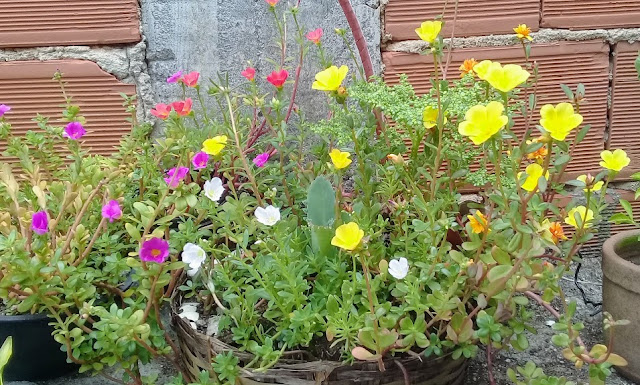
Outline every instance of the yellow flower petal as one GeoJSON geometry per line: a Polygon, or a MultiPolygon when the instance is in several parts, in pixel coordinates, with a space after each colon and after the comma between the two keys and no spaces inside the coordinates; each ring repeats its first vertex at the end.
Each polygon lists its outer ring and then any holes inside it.
{"type": "Polygon", "coordinates": [[[473,215],[467,215],[468,220],[469,218],[469,223],[472,229],[472,232],[478,234],[483,233],[488,230],[491,231],[488,227],[488,220],[481,211],[477,210],[473,215]]]}
{"type": "MultiPolygon", "coordinates": [[[[436,126],[437,124],[439,113],[438,109],[427,105],[423,111],[423,123],[425,128],[430,129],[436,126]]],[[[443,116],[443,125],[448,122],[446,116],[443,116]]]]}
{"type": "Polygon", "coordinates": [[[601,157],[603,161],[600,162],[600,166],[607,169],[618,172],[630,164],[630,159],[627,155],[625,151],[617,148],[614,152],[607,150],[601,152],[601,157]]]}
{"type": "MultiPolygon", "coordinates": [[[[589,191],[596,192],[601,190],[605,182],[601,181],[597,181],[591,188],[586,188],[582,189],[586,192],[589,191]]],[[[576,178],[576,179],[586,184],[587,182],[587,175],[581,175],[576,178]]]]}
{"type": "Polygon", "coordinates": [[[350,158],[351,154],[347,152],[343,152],[339,150],[334,148],[329,154],[333,164],[336,169],[342,169],[347,167],[351,164],[352,160],[350,158]]]}
{"type": "Polygon", "coordinates": [[[332,66],[316,74],[315,81],[312,85],[312,89],[324,91],[337,91],[346,77],[348,71],[348,67],[343,65],[339,68],[335,66],[332,66]]]}
{"type": "Polygon", "coordinates": [[[350,222],[350,223],[339,226],[336,230],[335,235],[332,239],[331,244],[346,250],[351,251],[355,249],[359,246],[361,241],[364,236],[364,231],[359,228],[358,224],[354,222],[350,222]]]}
{"type": "Polygon", "coordinates": [[[576,220],[576,214],[578,214],[578,217],[581,218],[585,228],[591,227],[593,223],[588,223],[594,219],[594,214],[592,210],[588,209],[584,206],[577,206],[570,210],[565,219],[565,223],[566,223],[576,228],[579,228],[578,224],[576,220]]]}
{"type": "Polygon", "coordinates": [[[415,29],[415,31],[422,40],[427,42],[431,44],[435,41],[439,34],[441,30],[442,26],[442,21],[426,21],[421,24],[420,28],[415,29]]]}
{"type": "Polygon", "coordinates": [[[478,76],[481,80],[486,80],[486,76],[488,72],[490,67],[494,64],[500,65],[499,63],[495,63],[489,60],[484,60],[474,66],[473,69],[478,76]]]}
{"type": "Polygon", "coordinates": [[[467,136],[472,140],[474,144],[479,145],[485,142],[502,129],[508,122],[508,117],[503,114],[504,108],[502,104],[493,100],[486,106],[478,105],[471,108],[465,115],[465,120],[459,124],[458,131],[462,136],[467,136]]]}
{"type": "Polygon", "coordinates": [[[223,136],[218,136],[205,140],[203,143],[202,151],[210,155],[218,155],[226,145],[228,139],[226,135],[221,135],[223,136]]]}
{"type": "Polygon", "coordinates": [[[549,104],[542,106],[540,113],[541,117],[540,121],[540,125],[550,134],[553,139],[560,141],[564,141],[568,134],[582,123],[583,117],[579,114],[574,112],[573,106],[569,103],[561,103],[555,106],[549,104]]]}
{"type": "Polygon", "coordinates": [[[521,67],[520,65],[508,64],[504,66],[498,66],[493,63],[489,68],[485,77],[492,87],[502,92],[508,92],[525,82],[530,77],[530,73],[521,67]]]}
{"type": "MultiPolygon", "coordinates": [[[[543,176],[544,168],[537,163],[534,163],[527,166],[525,172],[527,176],[526,180],[522,183],[521,187],[525,190],[530,192],[536,190],[538,185],[539,178],[543,176]]],[[[549,178],[549,172],[547,171],[544,175],[545,180],[549,178]]],[[[517,176],[519,181],[523,173],[521,171],[517,176]]]]}

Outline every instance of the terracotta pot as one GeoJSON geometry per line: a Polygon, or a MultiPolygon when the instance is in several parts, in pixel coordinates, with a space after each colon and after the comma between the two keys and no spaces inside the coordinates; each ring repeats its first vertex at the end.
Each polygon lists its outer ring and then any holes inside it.
{"type": "Polygon", "coordinates": [[[637,383],[640,383],[640,334],[637,330],[640,326],[640,240],[640,230],[621,232],[604,242],[602,267],[603,271],[603,310],[610,313],[617,320],[628,320],[632,323],[627,326],[616,327],[614,332],[613,347],[613,352],[622,356],[628,361],[629,365],[625,367],[615,367],[618,372],[637,383]]]}

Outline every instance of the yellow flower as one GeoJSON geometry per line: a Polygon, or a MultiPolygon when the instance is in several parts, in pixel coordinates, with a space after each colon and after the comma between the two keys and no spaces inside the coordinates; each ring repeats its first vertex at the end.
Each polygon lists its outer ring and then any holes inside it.
{"type": "Polygon", "coordinates": [[[607,150],[601,152],[601,158],[604,160],[600,162],[600,166],[607,169],[618,172],[630,164],[630,159],[627,155],[625,151],[617,148],[614,152],[607,150]]]}
{"type": "Polygon", "coordinates": [[[442,21],[426,21],[421,24],[420,28],[415,29],[415,31],[422,40],[427,42],[431,44],[435,41],[439,34],[441,30],[442,26],[442,21]]]}
{"type": "Polygon", "coordinates": [[[483,233],[488,230],[491,231],[488,227],[488,221],[484,215],[481,211],[477,210],[474,215],[467,215],[468,220],[469,218],[469,223],[473,232],[477,234],[483,233]]]}
{"type": "Polygon", "coordinates": [[[217,136],[206,140],[203,143],[202,151],[210,155],[218,155],[226,145],[228,139],[226,135],[217,136]]]}
{"type": "Polygon", "coordinates": [[[521,24],[517,26],[517,27],[513,29],[516,34],[517,38],[522,40],[526,39],[530,41],[534,39],[530,36],[531,30],[526,24],[521,24]]]}
{"type": "Polygon", "coordinates": [[[550,104],[545,105],[541,108],[540,115],[541,115],[540,124],[551,136],[554,139],[560,141],[564,141],[568,134],[582,123],[583,117],[579,114],[574,112],[573,106],[569,103],[560,103],[554,107],[554,106],[550,104]]]}
{"type": "Polygon", "coordinates": [[[475,65],[474,65],[473,69],[478,76],[481,80],[486,80],[486,76],[488,73],[489,69],[492,65],[496,65],[500,66],[500,64],[496,62],[496,63],[491,62],[493,61],[488,60],[484,60],[479,63],[475,65]]]}
{"type": "Polygon", "coordinates": [[[589,222],[594,219],[594,214],[592,210],[588,209],[584,206],[577,206],[569,211],[568,215],[565,219],[565,223],[577,228],[579,227],[576,220],[576,212],[579,216],[581,218],[585,228],[592,226],[589,222]]]}
{"type": "Polygon", "coordinates": [[[473,76],[474,71],[474,67],[479,63],[473,58],[469,59],[464,60],[463,64],[458,68],[461,72],[461,78],[468,74],[472,74],[473,76]]]}
{"type": "MultiPolygon", "coordinates": [[[[538,183],[539,178],[543,176],[544,168],[536,162],[532,164],[528,165],[525,171],[527,178],[521,186],[525,190],[530,192],[536,190],[538,183]]],[[[549,178],[549,172],[547,171],[544,175],[545,180],[549,178]]],[[[519,172],[517,176],[519,181],[523,173],[519,172]]]]}
{"type": "Polygon", "coordinates": [[[339,150],[334,148],[329,154],[332,161],[336,169],[342,169],[347,167],[351,164],[352,160],[350,158],[351,154],[347,152],[343,152],[339,150]]]}
{"type": "Polygon", "coordinates": [[[530,77],[530,73],[521,67],[520,65],[510,64],[504,66],[494,63],[488,67],[489,68],[485,78],[491,85],[491,86],[502,92],[508,92],[525,82],[530,77]]]}
{"type": "Polygon", "coordinates": [[[581,175],[576,178],[576,179],[584,183],[588,186],[583,189],[585,192],[590,191],[595,192],[601,190],[604,184],[604,182],[603,181],[599,181],[594,184],[590,187],[587,185],[593,182],[593,177],[589,176],[590,180],[588,184],[587,177],[588,179],[587,175],[581,175]]]}
{"type": "Polygon", "coordinates": [[[364,236],[364,231],[359,228],[358,224],[354,222],[350,222],[350,223],[339,226],[336,230],[335,235],[331,240],[331,244],[340,248],[351,251],[355,249],[360,245],[361,241],[364,236]]]}
{"type": "Polygon", "coordinates": [[[316,79],[312,86],[312,90],[313,89],[324,91],[337,91],[346,77],[348,71],[348,67],[343,65],[339,68],[335,66],[332,66],[316,74],[315,79],[316,79]]]}
{"type": "MultiPolygon", "coordinates": [[[[541,162],[543,161],[548,154],[548,152],[547,147],[543,144],[540,148],[532,152],[527,154],[527,158],[531,160],[535,160],[541,162]]],[[[540,143],[540,142],[544,143],[544,137],[540,138],[537,138],[533,140],[529,141],[528,139],[527,144],[540,143]]]]}
{"type": "MultiPolygon", "coordinates": [[[[423,112],[423,123],[425,128],[430,129],[436,126],[438,121],[439,110],[430,106],[426,106],[423,112]]],[[[448,121],[445,115],[443,118],[443,125],[448,122],[448,121]]]]}
{"type": "Polygon", "coordinates": [[[479,145],[486,141],[498,132],[508,123],[508,117],[503,114],[504,108],[502,104],[493,100],[487,106],[477,105],[468,110],[465,116],[465,120],[459,124],[458,130],[461,135],[470,137],[474,144],[479,145]]]}

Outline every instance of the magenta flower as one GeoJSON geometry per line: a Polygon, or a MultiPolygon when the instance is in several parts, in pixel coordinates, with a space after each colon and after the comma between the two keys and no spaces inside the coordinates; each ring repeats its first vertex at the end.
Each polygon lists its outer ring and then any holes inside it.
{"type": "Polygon", "coordinates": [[[112,200],[105,204],[102,208],[102,217],[109,220],[110,223],[114,222],[114,220],[122,218],[122,210],[117,200],[112,200]]]}
{"type": "Polygon", "coordinates": [[[177,83],[180,79],[182,76],[182,71],[177,71],[177,72],[173,74],[169,77],[167,79],[167,83],[177,83]]]}
{"type": "Polygon", "coordinates": [[[180,183],[186,176],[189,171],[189,167],[182,167],[176,168],[174,167],[167,172],[167,177],[163,180],[172,188],[177,188],[180,183]]]}
{"type": "Polygon", "coordinates": [[[258,167],[264,167],[268,160],[269,160],[270,154],[267,152],[260,154],[253,159],[254,164],[258,167]]]}
{"type": "Polygon", "coordinates": [[[80,122],[70,122],[65,126],[63,136],[64,137],[74,140],[77,140],[83,137],[86,133],[86,131],[83,126],[80,122]]]}
{"type": "Polygon", "coordinates": [[[155,237],[145,241],[142,245],[140,252],[140,259],[145,262],[150,262],[161,263],[165,262],[169,255],[169,246],[168,242],[161,238],[155,237]]]}
{"type": "Polygon", "coordinates": [[[42,235],[48,232],[48,221],[49,223],[48,215],[46,211],[40,211],[33,214],[32,219],[31,228],[36,234],[42,235]]]}
{"type": "Polygon", "coordinates": [[[192,159],[192,163],[195,169],[202,169],[207,167],[207,164],[209,160],[209,155],[206,153],[201,151],[195,154],[192,159]]]}
{"type": "Polygon", "coordinates": [[[11,107],[8,106],[4,104],[0,104],[0,117],[1,117],[7,112],[11,110],[11,107]]]}

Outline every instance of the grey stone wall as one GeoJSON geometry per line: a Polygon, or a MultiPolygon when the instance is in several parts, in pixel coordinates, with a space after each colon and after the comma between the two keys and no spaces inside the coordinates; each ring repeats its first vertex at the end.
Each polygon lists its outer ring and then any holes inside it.
{"type": "MultiPolygon", "coordinates": [[[[278,59],[280,51],[276,44],[277,32],[268,4],[263,0],[141,0],[143,29],[148,44],[147,57],[150,77],[157,101],[171,101],[181,96],[180,86],[166,84],[166,78],[177,70],[201,72],[201,79],[216,78],[218,73],[228,73],[233,85],[243,80],[240,74],[250,60],[256,70],[259,83],[267,83],[264,79],[276,67],[266,59],[278,59]]],[[[337,0],[301,0],[299,17],[305,31],[324,28],[323,45],[336,65],[346,64],[354,71],[354,66],[347,49],[340,38],[334,32],[335,28],[349,28],[337,0]]],[[[380,43],[381,33],[379,0],[351,0],[368,43],[375,69],[378,73],[381,68],[380,43]]],[[[320,93],[311,91],[312,78],[319,69],[319,60],[312,48],[305,59],[298,103],[306,104],[321,97],[320,93]]],[[[293,21],[289,15],[288,20],[289,50],[288,55],[291,59],[286,66],[292,76],[297,63],[298,52],[293,37],[295,31],[293,21]]],[[[276,9],[280,13],[294,1],[281,0],[276,9]]],[[[348,36],[353,43],[352,35],[348,31],[348,36]]]]}

